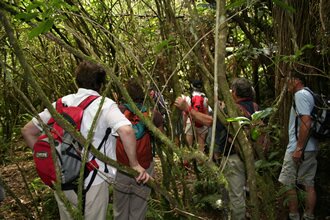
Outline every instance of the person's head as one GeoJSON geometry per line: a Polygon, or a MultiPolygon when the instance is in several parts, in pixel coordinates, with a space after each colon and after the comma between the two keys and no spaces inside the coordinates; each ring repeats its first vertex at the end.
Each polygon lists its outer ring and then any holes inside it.
{"type": "Polygon", "coordinates": [[[144,101],[145,95],[143,90],[141,86],[140,86],[136,80],[132,79],[126,84],[126,88],[130,96],[134,102],[138,103],[142,103],[144,101]]]}
{"type": "Polygon", "coordinates": [[[255,93],[253,88],[252,85],[248,79],[244,78],[237,78],[233,80],[231,87],[232,93],[235,99],[235,95],[236,97],[237,98],[245,98],[254,99],[254,97],[255,93]]]}
{"type": "Polygon", "coordinates": [[[200,80],[193,80],[191,83],[191,87],[193,91],[201,91],[203,86],[203,82],[200,80]]]}
{"type": "Polygon", "coordinates": [[[294,69],[291,73],[291,74],[288,86],[288,91],[290,92],[294,92],[298,90],[303,87],[305,86],[306,80],[305,75],[295,70],[294,69]]]}
{"type": "Polygon", "coordinates": [[[155,86],[150,85],[148,91],[149,89],[149,95],[152,99],[155,98],[156,94],[156,90],[155,86]]]}
{"type": "Polygon", "coordinates": [[[83,61],[76,67],[75,71],[76,77],[76,82],[79,88],[81,88],[90,89],[95,91],[100,92],[102,85],[106,83],[106,72],[100,65],[87,61],[83,61]]]}
{"type": "Polygon", "coordinates": [[[156,97],[155,96],[155,91],[152,89],[150,89],[149,92],[149,96],[152,98],[156,97]]]}

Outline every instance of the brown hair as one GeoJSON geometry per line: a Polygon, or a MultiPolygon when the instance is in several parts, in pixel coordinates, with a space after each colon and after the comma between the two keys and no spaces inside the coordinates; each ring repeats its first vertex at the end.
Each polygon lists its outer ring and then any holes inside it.
{"type": "Polygon", "coordinates": [[[76,77],[76,82],[79,88],[81,88],[90,89],[95,91],[100,92],[101,86],[106,83],[106,72],[100,65],[87,61],[82,61],[77,67],[75,71],[76,77]]]}
{"type": "Polygon", "coordinates": [[[144,92],[142,88],[138,83],[136,80],[132,79],[126,84],[126,88],[133,101],[137,103],[142,103],[144,100],[145,96],[144,92]]]}

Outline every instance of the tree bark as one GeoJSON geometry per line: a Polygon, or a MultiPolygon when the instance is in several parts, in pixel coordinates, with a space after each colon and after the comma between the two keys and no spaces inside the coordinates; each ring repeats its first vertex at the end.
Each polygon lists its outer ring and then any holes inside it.
{"type": "MultiPolygon", "coordinates": [[[[215,69],[218,69],[218,72],[220,92],[223,94],[224,98],[227,108],[229,116],[232,117],[238,116],[238,110],[230,93],[228,83],[226,77],[225,57],[226,51],[227,28],[226,19],[225,0],[217,0],[217,18],[216,22],[220,24],[219,32],[219,36],[217,50],[215,60],[217,63],[215,69]]],[[[254,158],[252,146],[248,140],[244,132],[239,132],[238,137],[238,142],[242,150],[236,149],[244,156],[247,178],[248,185],[250,189],[250,204],[252,208],[252,219],[260,219],[259,207],[258,203],[257,190],[256,176],[254,162],[254,158]]],[[[233,123],[232,125],[234,131],[239,131],[239,123],[233,123]]]]}

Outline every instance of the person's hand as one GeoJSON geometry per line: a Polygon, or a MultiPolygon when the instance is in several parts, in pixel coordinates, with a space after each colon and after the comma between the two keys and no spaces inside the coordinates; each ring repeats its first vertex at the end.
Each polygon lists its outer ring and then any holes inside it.
{"type": "Polygon", "coordinates": [[[141,183],[142,182],[144,184],[151,178],[149,174],[148,174],[144,168],[139,165],[133,167],[131,167],[135,170],[140,174],[135,178],[137,183],[141,183]]]}
{"type": "Polygon", "coordinates": [[[187,111],[189,110],[189,106],[185,99],[181,98],[183,97],[179,97],[175,100],[174,104],[177,108],[181,110],[186,112],[187,111]]]}
{"type": "Polygon", "coordinates": [[[293,152],[292,158],[295,163],[298,164],[301,162],[302,158],[303,150],[299,148],[295,148],[297,149],[293,152]]]}

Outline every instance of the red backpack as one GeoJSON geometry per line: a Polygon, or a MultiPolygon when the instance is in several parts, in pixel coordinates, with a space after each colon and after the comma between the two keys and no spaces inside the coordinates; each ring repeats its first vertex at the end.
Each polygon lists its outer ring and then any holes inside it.
{"type": "MultiPolygon", "coordinates": [[[[77,181],[80,175],[81,163],[81,152],[82,148],[78,142],[67,132],[52,118],[47,123],[50,127],[50,132],[52,136],[56,150],[57,160],[61,173],[61,178],[62,190],[76,189],[77,185],[77,181]]],[[[44,133],[39,136],[33,148],[33,156],[37,172],[42,181],[48,186],[52,187],[56,181],[56,167],[53,160],[51,147],[48,136],[44,133]]],[[[98,96],[89,96],[77,106],[65,106],[62,102],[61,98],[56,101],[56,111],[60,114],[80,132],[80,129],[84,111],[98,96]]],[[[86,178],[90,171],[95,170],[93,180],[95,177],[98,166],[94,157],[92,161],[86,163],[85,176],[86,178]]],[[[102,141],[98,149],[102,146],[104,142],[108,137],[110,131],[107,130],[107,134],[102,141]]]]}
{"type": "MultiPolygon", "coordinates": [[[[204,107],[204,102],[205,96],[203,95],[196,95],[192,97],[191,102],[191,107],[195,110],[205,114],[206,112],[205,105],[204,107]]],[[[201,123],[195,122],[195,127],[202,127],[203,125],[201,123]]]]}
{"type": "MultiPolygon", "coordinates": [[[[148,169],[153,159],[152,151],[152,147],[150,134],[145,126],[142,122],[139,117],[130,110],[128,105],[124,105],[126,109],[123,113],[128,120],[132,123],[132,126],[135,131],[136,141],[136,152],[137,158],[139,163],[143,168],[148,169]]],[[[128,166],[129,166],[129,160],[124,149],[124,147],[120,137],[117,138],[116,147],[116,151],[117,161],[122,164],[128,166]]],[[[148,117],[148,113],[144,107],[143,107],[141,111],[145,117],[148,117]]]]}

